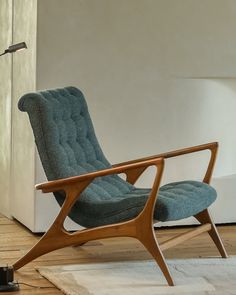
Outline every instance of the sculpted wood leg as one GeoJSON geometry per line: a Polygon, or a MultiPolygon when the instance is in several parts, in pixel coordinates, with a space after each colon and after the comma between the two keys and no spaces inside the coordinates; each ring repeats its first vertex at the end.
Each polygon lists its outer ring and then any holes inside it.
{"type": "Polygon", "coordinates": [[[130,236],[134,236],[135,227],[130,221],[126,222],[89,229],[79,231],[72,233],[67,232],[58,225],[54,223],[48,231],[38,242],[34,247],[13,265],[14,270],[17,270],[38,257],[55,250],[70,246],[81,245],[89,241],[94,240],[112,237],[130,236]]]}
{"type": "Polygon", "coordinates": [[[13,266],[14,270],[17,270],[38,257],[55,250],[70,246],[81,245],[89,241],[94,240],[112,237],[120,237],[124,236],[131,237],[135,237],[135,233],[136,229],[133,220],[116,224],[104,226],[78,231],[74,233],[70,233],[64,230],[60,224],[55,221],[54,223],[48,231],[29,252],[16,262],[13,266]]]}
{"type": "Polygon", "coordinates": [[[212,220],[210,215],[207,209],[204,210],[196,215],[195,214],[195,218],[202,224],[210,223],[211,224],[211,228],[208,232],[213,241],[218,249],[222,257],[223,258],[227,258],[228,256],[222,241],[220,237],[216,227],[212,220]]]}
{"type": "Polygon", "coordinates": [[[51,251],[55,250],[55,245],[56,244],[47,242],[48,238],[48,234],[46,233],[29,251],[13,265],[13,269],[16,270],[20,269],[22,267],[28,263],[39,257],[44,254],[51,252],[51,251]]]}
{"type": "MultiPolygon", "coordinates": [[[[73,184],[72,186],[67,186],[63,189],[66,191],[66,198],[59,214],[49,230],[33,248],[23,257],[13,265],[14,270],[16,270],[38,257],[54,250],[73,245],[81,245],[91,240],[113,237],[121,237],[123,236],[136,238],[140,240],[154,258],[161,269],[169,285],[173,287],[174,283],[163,255],[157,242],[153,228],[153,215],[156,198],[164,166],[164,159],[159,159],[154,161],[157,171],[151,193],[143,210],[137,217],[129,221],[123,222],[116,224],[104,226],[78,231],[74,233],[69,233],[64,229],[63,224],[66,217],[81,191],[92,181],[90,180],[86,180],[82,182],[82,185],[73,184]]],[[[130,178],[133,182],[137,178],[144,169],[142,168],[130,178]]]]}
{"type": "Polygon", "coordinates": [[[157,241],[153,227],[153,218],[157,195],[163,171],[164,165],[164,160],[161,164],[157,165],[158,172],[156,175],[152,189],[149,197],[143,210],[133,221],[135,225],[136,230],[135,232],[135,236],[146,248],[156,261],[164,275],[169,285],[170,286],[174,286],[174,282],[172,278],[164,257],[157,241]]]}
{"type": "MultiPolygon", "coordinates": [[[[33,260],[42,255],[50,252],[54,250],[62,248],[74,244],[74,239],[69,238],[71,235],[64,228],[63,224],[65,219],[74,203],[76,199],[77,193],[81,191],[87,186],[89,182],[85,182],[78,191],[75,187],[65,189],[66,194],[67,196],[61,209],[57,217],[54,222],[49,229],[39,241],[30,249],[28,253],[27,253],[13,265],[14,271],[22,267],[33,260]]],[[[77,236],[78,244],[80,244],[80,237],[77,236]]],[[[82,243],[86,242],[86,240],[83,240],[82,243]]]]}
{"type": "Polygon", "coordinates": [[[148,228],[150,229],[141,237],[139,237],[140,242],[142,243],[153,257],[157,263],[165,277],[170,287],[175,285],[164,257],[160,248],[154,232],[152,228],[148,228]]]}

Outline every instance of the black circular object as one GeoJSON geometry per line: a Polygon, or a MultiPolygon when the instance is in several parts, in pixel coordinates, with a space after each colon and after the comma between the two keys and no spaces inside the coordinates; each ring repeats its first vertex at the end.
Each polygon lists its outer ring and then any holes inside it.
{"type": "Polygon", "coordinates": [[[12,266],[0,266],[0,292],[11,292],[18,291],[19,289],[19,284],[16,282],[14,282],[14,270],[12,266]]]}
{"type": "Polygon", "coordinates": [[[19,289],[19,284],[14,282],[10,282],[6,285],[0,285],[0,292],[11,292],[18,291],[19,289]]]}

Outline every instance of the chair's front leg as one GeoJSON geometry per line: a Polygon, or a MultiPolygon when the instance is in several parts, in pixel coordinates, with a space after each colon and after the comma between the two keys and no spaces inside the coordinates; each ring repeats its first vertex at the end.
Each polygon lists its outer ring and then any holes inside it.
{"type": "Polygon", "coordinates": [[[138,238],[155,260],[158,265],[159,266],[169,285],[169,286],[173,286],[175,285],[172,277],[167,264],[164,257],[157,240],[155,234],[153,227],[154,226],[149,226],[145,225],[145,220],[142,221],[140,218],[137,228],[138,229],[142,228],[142,229],[138,235],[138,238]]]}
{"type": "Polygon", "coordinates": [[[137,216],[135,220],[136,224],[136,231],[137,229],[136,237],[146,248],[156,261],[164,275],[167,281],[170,286],[174,286],[174,282],[170,273],[169,269],[167,265],[164,257],[157,241],[153,227],[153,220],[154,210],[156,202],[158,192],[162,176],[164,167],[164,159],[156,164],[157,170],[153,186],[150,195],[142,212],[137,216]]]}

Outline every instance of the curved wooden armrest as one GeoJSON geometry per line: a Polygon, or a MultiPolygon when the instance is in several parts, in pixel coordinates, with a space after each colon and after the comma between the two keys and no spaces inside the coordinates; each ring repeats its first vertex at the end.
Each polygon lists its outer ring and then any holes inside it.
{"type": "MultiPolygon", "coordinates": [[[[204,144],[186,148],[168,152],[163,153],[152,156],[147,157],[129,161],[113,165],[114,168],[135,163],[141,161],[150,160],[159,158],[163,158],[165,159],[183,155],[191,153],[198,152],[205,150],[209,150],[211,151],[211,155],[207,169],[206,173],[204,177],[203,182],[208,183],[210,182],[213,171],[214,166],[217,154],[218,146],[218,142],[213,142],[205,144],[204,144]]],[[[131,181],[132,184],[135,181],[131,181]]],[[[128,176],[127,174],[127,178],[128,180],[128,176]]]]}
{"type": "Polygon", "coordinates": [[[164,159],[162,158],[153,158],[155,159],[140,160],[133,163],[126,164],[120,165],[117,167],[113,167],[106,169],[93,172],[77,176],[70,177],[68,178],[60,179],[39,184],[35,186],[37,190],[41,190],[46,193],[51,192],[59,191],[60,190],[64,190],[68,187],[73,185],[74,184],[83,183],[87,183],[87,185],[94,179],[97,177],[100,177],[113,174],[126,173],[130,170],[134,171],[140,169],[144,170],[148,167],[154,165],[158,167],[164,165],[164,159]]]}

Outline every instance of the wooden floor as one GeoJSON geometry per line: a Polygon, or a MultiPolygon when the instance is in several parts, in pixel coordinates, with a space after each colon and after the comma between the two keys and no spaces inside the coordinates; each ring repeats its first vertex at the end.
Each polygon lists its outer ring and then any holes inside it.
{"type": "MultiPolygon", "coordinates": [[[[44,287],[45,288],[35,288],[24,285],[20,285],[20,291],[11,294],[43,294],[52,295],[63,294],[55,288],[36,271],[34,267],[45,265],[89,263],[108,261],[137,260],[141,260],[150,259],[150,256],[140,243],[134,239],[124,238],[111,239],[101,240],[88,243],[81,247],[71,247],[55,251],[49,254],[43,256],[19,270],[15,275],[15,279],[23,283],[44,287]]],[[[11,265],[29,249],[41,237],[38,235],[34,235],[20,224],[15,221],[10,220],[0,215],[0,257],[2,265],[11,265]]],[[[215,247],[206,233],[164,252],[166,258],[191,258],[211,256],[217,256],[219,255],[215,247]]],[[[236,255],[236,225],[230,225],[226,226],[217,226],[229,255],[236,255]]],[[[189,228],[180,228],[160,229],[157,233],[157,237],[159,241],[163,241],[177,234],[182,233],[190,229],[189,228]]],[[[0,293],[3,294],[10,294],[8,293],[0,293]]]]}

